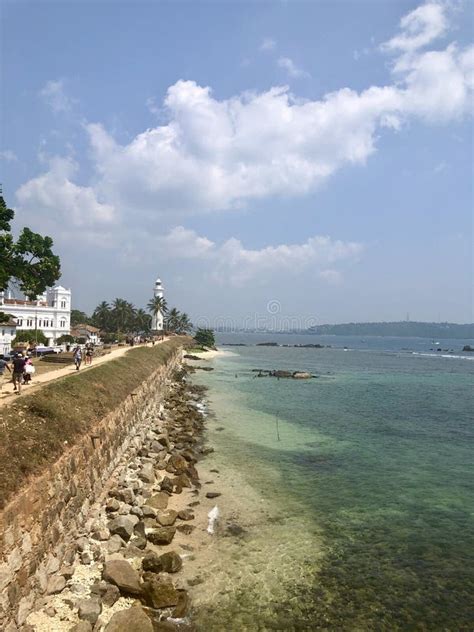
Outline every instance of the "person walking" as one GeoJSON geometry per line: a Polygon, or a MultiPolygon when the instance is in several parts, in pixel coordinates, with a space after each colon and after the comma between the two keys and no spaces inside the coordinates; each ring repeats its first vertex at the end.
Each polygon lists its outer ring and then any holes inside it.
{"type": "Polygon", "coordinates": [[[77,346],[74,351],[73,354],[74,363],[76,367],[76,370],[79,370],[82,362],[82,350],[80,346],[77,346]]]}
{"type": "Polygon", "coordinates": [[[14,391],[19,395],[21,391],[21,384],[23,379],[23,375],[26,363],[25,359],[22,352],[18,352],[13,359],[12,363],[13,367],[13,377],[14,391]]]}
{"type": "Polygon", "coordinates": [[[90,366],[92,363],[93,353],[93,349],[92,345],[88,345],[86,348],[85,357],[85,364],[90,366]]]}
{"type": "Polygon", "coordinates": [[[6,368],[11,375],[11,370],[7,362],[4,358],[4,354],[0,354],[0,395],[3,387],[3,383],[5,375],[5,370],[6,368]]]}

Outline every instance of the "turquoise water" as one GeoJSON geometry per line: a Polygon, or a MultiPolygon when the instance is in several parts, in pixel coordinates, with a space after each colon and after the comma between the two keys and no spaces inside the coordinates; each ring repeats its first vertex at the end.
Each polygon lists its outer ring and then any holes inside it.
{"type": "MultiPolygon", "coordinates": [[[[474,497],[473,451],[474,361],[466,358],[430,355],[431,340],[415,344],[411,339],[382,340],[346,345],[353,350],[250,347],[231,348],[232,353],[213,360],[214,373],[200,373],[198,379],[210,387],[210,400],[225,431],[213,437],[228,464],[248,471],[248,480],[274,503],[297,507],[305,524],[321,535],[321,563],[300,582],[294,582],[294,592],[283,605],[284,617],[251,629],[405,630],[473,630],[474,613],[474,497]],[[303,381],[256,377],[252,369],[308,370],[321,377],[303,381]],[[417,355],[399,349],[416,348],[417,355]]],[[[457,351],[461,342],[451,341],[457,351]]],[[[251,602],[240,606],[252,610],[251,602]]],[[[301,343],[299,336],[288,342],[301,343]]]]}

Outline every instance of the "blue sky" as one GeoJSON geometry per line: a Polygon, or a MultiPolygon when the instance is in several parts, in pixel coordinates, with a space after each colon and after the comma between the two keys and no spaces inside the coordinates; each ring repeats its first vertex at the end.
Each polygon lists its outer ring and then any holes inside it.
{"type": "Polygon", "coordinates": [[[90,311],[99,301],[120,296],[144,306],[156,276],[162,276],[170,302],[189,312],[197,322],[222,318],[251,323],[254,316],[301,319],[299,323],[402,319],[472,321],[472,159],[473,15],[469,2],[352,2],[2,2],[2,110],[1,177],[6,201],[17,210],[16,226],[29,225],[52,236],[62,260],[63,284],[72,287],[75,306],[90,311]]]}

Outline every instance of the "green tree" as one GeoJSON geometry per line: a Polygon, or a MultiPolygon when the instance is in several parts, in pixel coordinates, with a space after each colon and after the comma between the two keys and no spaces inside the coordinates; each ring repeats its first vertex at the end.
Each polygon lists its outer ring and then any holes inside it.
{"type": "Polygon", "coordinates": [[[151,315],[147,313],[144,309],[141,308],[136,310],[135,317],[135,328],[134,326],[135,331],[148,333],[151,329],[152,319],[151,315]]]}
{"type": "Polygon", "coordinates": [[[199,328],[196,332],[194,338],[197,343],[202,346],[211,348],[215,347],[215,339],[213,330],[203,328],[199,328]]]}
{"type": "Polygon", "coordinates": [[[32,344],[36,342],[41,345],[48,345],[48,340],[42,331],[38,330],[22,330],[17,332],[15,339],[11,342],[13,347],[21,342],[26,342],[32,344]]]}
{"type": "Polygon", "coordinates": [[[60,276],[60,261],[58,256],[52,252],[53,241],[49,236],[44,237],[37,233],[32,232],[29,228],[23,228],[16,242],[11,234],[11,223],[14,217],[14,211],[6,206],[3,196],[0,195],[0,291],[5,291],[10,283],[17,285],[23,294],[32,299],[43,293],[48,286],[52,286],[60,276]]]}
{"type": "Polygon", "coordinates": [[[162,314],[166,314],[168,310],[167,303],[166,299],[163,297],[155,296],[148,301],[147,307],[148,311],[153,315],[160,311],[162,314]]]}
{"type": "Polygon", "coordinates": [[[72,309],[71,312],[71,325],[74,326],[81,324],[89,324],[90,320],[89,316],[84,312],[80,311],[81,310],[72,309]]]}
{"type": "Polygon", "coordinates": [[[172,308],[167,314],[165,320],[165,330],[172,332],[176,332],[178,328],[181,314],[177,308],[172,308]]]}
{"type": "Polygon", "coordinates": [[[177,333],[181,334],[185,334],[192,330],[193,326],[190,320],[188,315],[185,313],[181,313],[178,318],[177,327],[176,329],[177,333]]]}
{"type": "Polygon", "coordinates": [[[114,328],[117,332],[124,332],[133,329],[133,325],[136,309],[131,303],[123,299],[117,298],[112,302],[112,320],[114,328]]]}
{"type": "Polygon", "coordinates": [[[64,334],[58,338],[56,342],[59,345],[71,343],[71,344],[74,343],[74,338],[72,335],[68,334],[64,334]]]}
{"type": "Polygon", "coordinates": [[[111,308],[109,304],[105,301],[102,301],[95,309],[92,315],[92,324],[105,331],[110,331],[111,321],[112,321],[111,308]]]}

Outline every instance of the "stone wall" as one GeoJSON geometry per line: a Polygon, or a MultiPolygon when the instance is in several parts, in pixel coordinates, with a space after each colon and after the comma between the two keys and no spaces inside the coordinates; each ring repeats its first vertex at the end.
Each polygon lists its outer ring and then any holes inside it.
{"type": "Polygon", "coordinates": [[[181,361],[181,350],[177,350],[167,364],[157,370],[130,396],[115,410],[109,414],[68,450],[42,475],[30,481],[28,485],[15,494],[14,498],[0,514],[0,629],[5,629],[9,621],[15,620],[19,626],[23,624],[37,597],[46,592],[49,576],[63,566],[70,564],[74,558],[74,542],[83,529],[92,505],[98,501],[110,476],[119,463],[124,453],[139,449],[147,432],[151,412],[165,396],[170,378],[181,361]]]}

